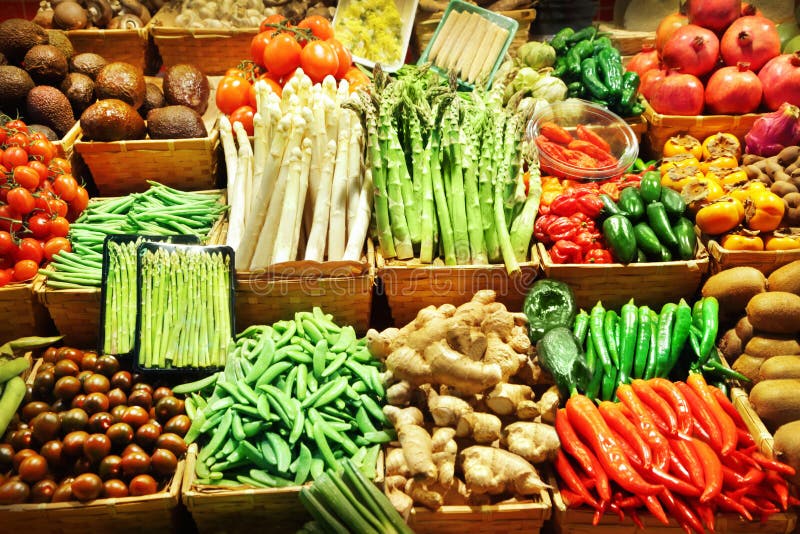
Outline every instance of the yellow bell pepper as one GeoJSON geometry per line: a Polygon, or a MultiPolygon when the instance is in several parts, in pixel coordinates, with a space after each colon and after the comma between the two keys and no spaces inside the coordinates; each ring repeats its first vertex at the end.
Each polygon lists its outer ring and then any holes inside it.
{"type": "Polygon", "coordinates": [[[729,195],[738,200],[743,204],[750,199],[753,195],[767,190],[766,185],[762,182],[748,182],[744,185],[730,190],[729,195]]]}
{"type": "Polygon", "coordinates": [[[705,177],[697,165],[690,165],[688,166],[676,166],[669,169],[662,175],[661,182],[662,186],[668,187],[679,192],[689,183],[693,180],[703,180],[705,177]]]}
{"type": "Polygon", "coordinates": [[[700,163],[698,159],[693,155],[689,153],[680,153],[673,156],[663,158],[659,170],[663,176],[668,171],[673,168],[679,167],[694,166],[699,167],[700,163]]]}
{"type": "Polygon", "coordinates": [[[710,160],[722,156],[732,156],[738,159],[741,154],[741,144],[736,136],[730,133],[717,133],[706,138],[702,143],[702,156],[704,160],[710,160]]]}
{"type": "Polygon", "coordinates": [[[763,251],[765,246],[764,241],[757,235],[729,234],[722,239],[721,246],[726,249],[731,250],[763,251]]]}
{"type": "Polygon", "coordinates": [[[701,208],[697,213],[695,219],[697,226],[703,233],[711,235],[718,235],[732,230],[742,222],[744,217],[744,209],[741,203],[737,199],[731,198],[726,198],[710,204],[701,208]]]}
{"type": "Polygon", "coordinates": [[[750,196],[750,202],[747,207],[746,220],[747,225],[750,229],[765,232],[773,231],[779,227],[785,211],[785,205],[782,198],[770,191],[766,190],[750,196]]]}
{"type": "Polygon", "coordinates": [[[701,162],[700,167],[703,172],[708,173],[713,168],[737,168],[739,164],[738,158],[731,156],[721,156],[719,157],[701,162]]]}
{"type": "Polygon", "coordinates": [[[559,178],[550,176],[546,176],[542,178],[542,195],[540,201],[542,205],[547,206],[559,195],[565,190],[559,178]]]}
{"type": "Polygon", "coordinates": [[[702,146],[699,140],[689,134],[673,136],[667,140],[662,151],[664,157],[669,157],[685,153],[689,153],[697,159],[700,159],[702,152],[702,146]]]}
{"type": "Polygon", "coordinates": [[[775,234],[766,237],[765,242],[765,250],[771,251],[782,250],[793,250],[800,249],[800,235],[775,234]]]}

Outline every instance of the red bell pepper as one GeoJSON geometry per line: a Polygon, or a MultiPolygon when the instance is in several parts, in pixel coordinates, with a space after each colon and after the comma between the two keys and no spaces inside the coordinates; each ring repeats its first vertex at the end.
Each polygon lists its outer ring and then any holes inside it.
{"type": "Polygon", "coordinates": [[[553,241],[550,237],[549,232],[549,228],[552,223],[560,217],[550,214],[540,214],[536,219],[534,226],[534,235],[537,240],[547,246],[551,245],[553,241]]]}
{"type": "Polygon", "coordinates": [[[603,208],[603,204],[596,192],[593,192],[579,196],[577,200],[579,211],[592,219],[596,219],[600,214],[603,208]]]}
{"type": "Polygon", "coordinates": [[[547,233],[551,241],[554,242],[561,240],[572,240],[577,233],[579,228],[578,223],[566,217],[562,216],[563,217],[558,217],[547,226],[547,233]]]}
{"type": "Polygon", "coordinates": [[[614,263],[610,252],[605,249],[600,248],[591,250],[585,255],[584,259],[584,263],[607,264],[614,263]]]}
{"type": "Polygon", "coordinates": [[[550,205],[550,213],[561,216],[569,217],[579,210],[578,197],[573,191],[568,193],[562,193],[553,200],[550,205]]]}
{"type": "Polygon", "coordinates": [[[580,246],[583,254],[585,255],[590,251],[597,249],[601,249],[602,247],[601,237],[595,233],[585,229],[578,232],[574,237],[573,242],[580,246]]]}
{"type": "Polygon", "coordinates": [[[583,257],[580,246],[573,242],[561,238],[560,240],[556,241],[550,251],[551,260],[555,263],[562,264],[582,263],[583,257]]]}

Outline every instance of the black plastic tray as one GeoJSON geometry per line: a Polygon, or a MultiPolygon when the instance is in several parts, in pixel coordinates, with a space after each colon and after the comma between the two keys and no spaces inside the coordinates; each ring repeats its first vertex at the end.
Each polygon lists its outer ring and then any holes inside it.
{"type": "MultiPolygon", "coordinates": [[[[152,242],[182,244],[192,245],[201,243],[196,235],[170,235],[164,236],[148,235],[126,234],[115,234],[106,236],[103,247],[101,298],[101,325],[99,337],[98,354],[104,354],[106,309],[106,293],[107,289],[106,284],[108,275],[109,267],[108,244],[112,242],[118,244],[126,244],[141,239],[145,242],[152,242]]],[[[134,350],[133,347],[130,351],[123,353],[112,354],[119,358],[124,358],[132,356],[134,350]]]]}
{"type": "MultiPolygon", "coordinates": [[[[224,366],[204,367],[148,367],[139,364],[139,356],[141,349],[141,336],[143,325],[142,308],[141,304],[143,287],[142,276],[142,258],[145,251],[155,252],[161,248],[171,253],[177,251],[186,251],[198,254],[209,254],[218,252],[229,259],[228,273],[229,277],[229,307],[231,340],[235,338],[235,258],[233,248],[226,246],[185,245],[144,242],[137,247],[137,297],[139,304],[137,309],[136,326],[133,360],[133,367],[135,371],[143,374],[152,373],[175,375],[205,375],[222,370],[224,366]]],[[[198,306],[204,303],[198,299],[198,306]]]]}

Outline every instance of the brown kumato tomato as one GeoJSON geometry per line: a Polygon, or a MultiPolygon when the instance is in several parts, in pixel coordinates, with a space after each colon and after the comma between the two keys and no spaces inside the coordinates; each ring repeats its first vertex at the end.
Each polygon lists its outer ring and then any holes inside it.
{"type": "Polygon", "coordinates": [[[46,459],[39,454],[32,454],[23,459],[17,470],[21,480],[29,484],[37,482],[45,478],[48,472],[48,465],[46,459]]]}
{"type": "Polygon", "coordinates": [[[120,455],[124,457],[125,456],[134,452],[146,454],[145,450],[142,447],[135,443],[132,443],[127,446],[123,450],[120,455]]]}
{"type": "Polygon", "coordinates": [[[158,439],[156,443],[156,448],[164,448],[169,450],[179,458],[186,454],[187,446],[183,438],[173,433],[163,433],[158,439]]]}
{"type": "Polygon", "coordinates": [[[13,466],[15,471],[18,471],[22,461],[30,456],[39,454],[35,450],[28,448],[22,449],[16,452],[13,459],[13,466]]]}
{"type": "Polygon", "coordinates": [[[9,505],[22,503],[26,501],[30,493],[29,486],[20,480],[10,480],[1,485],[0,486],[0,505],[9,505]]]}
{"type": "Polygon", "coordinates": [[[108,436],[100,433],[96,433],[89,436],[84,443],[84,454],[88,459],[94,463],[99,462],[110,453],[112,444],[108,436]]]}
{"type": "Polygon", "coordinates": [[[153,477],[146,474],[136,476],[132,479],[129,485],[130,494],[133,496],[140,496],[149,495],[158,492],[158,487],[157,483],[153,477]]]}
{"type": "Polygon", "coordinates": [[[97,353],[91,352],[85,352],[80,364],[81,369],[85,371],[90,371],[94,372],[97,363],[98,357],[97,353]]]}
{"type": "Polygon", "coordinates": [[[117,406],[124,405],[122,406],[127,406],[127,394],[120,388],[114,388],[107,392],[107,396],[109,401],[109,405],[112,409],[117,406]]]}
{"type": "Polygon", "coordinates": [[[132,377],[130,372],[126,371],[118,371],[111,376],[110,382],[112,387],[121,389],[127,393],[131,390],[132,384],[132,377]]]}
{"type": "Polygon", "coordinates": [[[77,430],[82,430],[87,427],[89,419],[88,415],[82,408],[73,408],[67,411],[59,413],[59,417],[61,425],[61,431],[64,435],[77,430]]]}
{"type": "Polygon", "coordinates": [[[56,378],[60,378],[66,376],[71,376],[75,377],[79,374],[80,370],[78,363],[68,359],[63,359],[56,363],[54,367],[54,374],[56,378]]]}
{"type": "Polygon", "coordinates": [[[40,401],[33,401],[24,405],[21,410],[21,417],[23,421],[28,422],[41,413],[44,412],[50,411],[50,407],[47,403],[40,401]]]}
{"type": "Polygon", "coordinates": [[[164,397],[173,396],[171,388],[164,386],[162,386],[155,389],[152,396],[154,401],[157,403],[164,397]]]}
{"type": "Polygon", "coordinates": [[[69,456],[76,457],[82,455],[84,444],[89,435],[86,431],[81,430],[71,432],[66,435],[63,440],[63,452],[69,456]]]}
{"type": "Polygon", "coordinates": [[[123,473],[126,477],[130,477],[147,473],[150,469],[150,465],[151,461],[149,456],[145,453],[135,452],[130,453],[122,456],[122,465],[123,473]]]}
{"type": "Polygon", "coordinates": [[[69,478],[62,481],[56,489],[53,495],[51,502],[65,502],[73,500],[73,497],[71,485],[74,479],[73,478],[69,478]]]}
{"type": "Polygon", "coordinates": [[[149,419],[149,415],[146,409],[140,406],[131,405],[126,410],[122,418],[122,422],[129,424],[132,428],[137,429],[141,426],[147,423],[149,419]]]}
{"type": "Polygon", "coordinates": [[[34,438],[40,443],[44,443],[58,437],[61,427],[60,419],[55,412],[47,411],[39,414],[35,417],[30,422],[34,438]]]}
{"type": "Polygon", "coordinates": [[[53,394],[57,399],[72,400],[81,390],[81,384],[78,378],[70,375],[59,377],[53,387],[53,394]]]}
{"type": "Polygon", "coordinates": [[[85,473],[78,475],[72,483],[72,493],[79,501],[87,501],[98,498],[101,494],[103,490],[103,483],[99,476],[93,473],[85,473]]]}
{"type": "Polygon", "coordinates": [[[115,455],[109,455],[102,459],[98,467],[98,475],[104,480],[116,478],[121,478],[123,474],[122,469],[122,457],[115,455]]]}
{"type": "Polygon", "coordinates": [[[104,433],[114,424],[112,415],[108,412],[99,412],[92,415],[89,419],[87,430],[93,433],[104,433]]]}
{"type": "Polygon", "coordinates": [[[58,485],[53,479],[45,479],[37,482],[31,487],[30,494],[30,501],[34,503],[46,503],[51,502],[58,485]]]}
{"type": "Polygon", "coordinates": [[[113,447],[120,450],[132,442],[134,438],[134,432],[132,427],[128,423],[120,422],[112,425],[106,432],[106,434],[111,441],[113,447]]]}
{"type": "Polygon", "coordinates": [[[182,437],[187,433],[191,425],[191,421],[187,415],[183,414],[179,414],[168,420],[164,426],[164,431],[170,433],[174,433],[182,437]]]}
{"type": "Polygon", "coordinates": [[[135,435],[136,443],[143,448],[148,450],[153,448],[162,432],[160,427],[153,423],[146,423],[137,429],[135,435]]]}
{"type": "Polygon", "coordinates": [[[14,448],[10,444],[4,443],[0,445],[0,472],[8,471],[13,465],[13,459],[15,452],[14,448]]]}
{"type": "Polygon", "coordinates": [[[57,469],[61,467],[63,463],[63,445],[61,441],[57,440],[50,440],[41,447],[39,452],[46,460],[51,469],[57,469]]]}
{"type": "Polygon", "coordinates": [[[142,407],[145,411],[149,411],[152,406],[152,394],[148,391],[144,389],[134,389],[128,396],[128,402],[129,406],[135,406],[142,407]]]}
{"type": "Polygon", "coordinates": [[[96,392],[87,394],[84,404],[84,409],[90,414],[101,412],[107,412],[109,408],[109,402],[108,397],[103,393],[96,392]]]}
{"type": "Polygon", "coordinates": [[[173,396],[167,396],[162,398],[156,403],[155,408],[156,415],[158,420],[163,423],[175,416],[184,413],[184,401],[180,400],[173,396]]]}
{"type": "Polygon", "coordinates": [[[97,392],[106,394],[110,389],[110,382],[108,377],[98,373],[92,373],[83,383],[84,392],[88,394],[97,392]]]}
{"type": "Polygon", "coordinates": [[[120,366],[119,362],[114,356],[108,355],[103,355],[98,358],[95,368],[95,372],[99,373],[107,377],[111,377],[120,370],[120,366]]]}
{"type": "Polygon", "coordinates": [[[174,474],[178,461],[174,453],[167,449],[156,449],[151,456],[151,467],[154,473],[161,476],[168,476],[174,474]]]}
{"type": "Polygon", "coordinates": [[[129,496],[129,491],[127,485],[122,481],[118,479],[109,479],[104,482],[103,487],[103,492],[102,494],[103,498],[120,498],[129,496]]]}

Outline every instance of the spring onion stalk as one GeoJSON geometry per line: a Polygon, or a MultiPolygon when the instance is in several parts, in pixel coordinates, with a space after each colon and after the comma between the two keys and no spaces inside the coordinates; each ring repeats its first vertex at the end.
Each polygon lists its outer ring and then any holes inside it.
{"type": "Polygon", "coordinates": [[[367,166],[361,186],[358,205],[356,211],[352,227],[349,233],[348,240],[344,255],[342,259],[346,261],[358,261],[361,257],[364,242],[368,233],[373,203],[373,188],[372,173],[371,169],[367,166]]]}
{"type": "Polygon", "coordinates": [[[338,121],[337,150],[332,184],[330,205],[330,218],[328,230],[327,255],[328,259],[333,261],[340,260],[343,256],[346,243],[345,234],[346,229],[347,181],[349,166],[348,159],[350,151],[351,123],[353,112],[346,110],[342,110],[338,121]]]}

